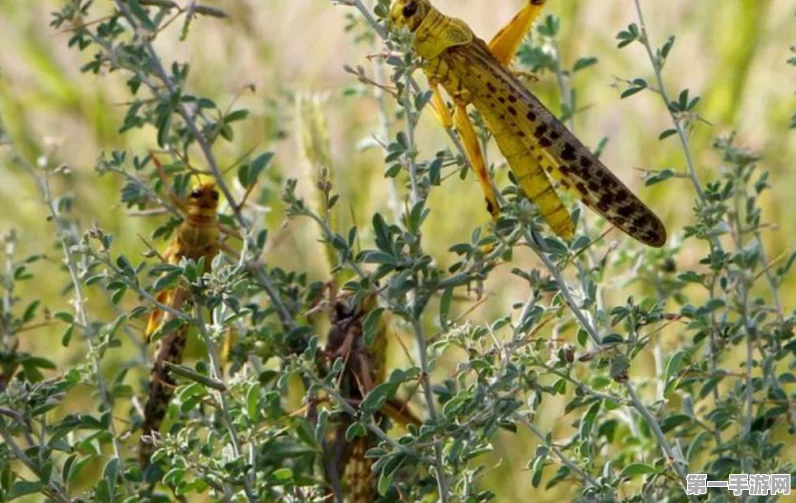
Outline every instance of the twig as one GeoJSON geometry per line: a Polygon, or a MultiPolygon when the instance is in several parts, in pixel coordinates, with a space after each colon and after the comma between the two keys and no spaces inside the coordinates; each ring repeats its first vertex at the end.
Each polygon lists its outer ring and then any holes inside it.
{"type": "Polygon", "coordinates": [[[16,442],[14,438],[8,433],[4,420],[0,419],[0,436],[13,454],[14,457],[18,459],[32,472],[41,480],[49,479],[46,485],[49,490],[48,495],[60,503],[71,503],[72,501],[68,496],[66,490],[51,477],[46,477],[41,473],[36,464],[25,453],[16,442]]]}
{"type": "Polygon", "coordinates": [[[580,476],[587,485],[597,488],[601,487],[601,484],[587,472],[574,462],[567,457],[559,447],[552,442],[548,443],[547,436],[524,415],[517,413],[514,417],[529,429],[543,443],[556,455],[557,458],[573,472],[580,476]]]}
{"type": "MultiPolygon", "coordinates": [[[[573,314],[578,320],[581,326],[587,333],[599,350],[603,347],[598,333],[578,304],[574,300],[568,286],[564,280],[560,271],[544,251],[540,249],[529,230],[525,228],[525,239],[549,271],[570,308],[573,314]]],[[[649,410],[639,398],[630,381],[625,381],[623,384],[631,400],[633,406],[644,418],[653,432],[659,445],[669,459],[674,461],[673,466],[683,485],[686,480],[685,473],[681,464],[682,460],[676,456],[662,431],[658,422],[649,410]]],[[[689,496],[689,500],[696,501],[693,497],[689,496]]]]}
{"type": "Polygon", "coordinates": [[[186,8],[182,7],[172,0],[139,0],[140,5],[159,7],[167,9],[176,9],[181,13],[189,10],[194,13],[222,19],[230,16],[223,10],[215,7],[198,4],[192,1],[190,7],[186,8]]]}
{"type": "MultiPolygon", "coordinates": [[[[213,373],[212,378],[222,383],[224,378],[216,346],[208,330],[204,320],[203,306],[197,302],[195,304],[195,316],[200,334],[206,346],[210,360],[213,373]]],[[[223,422],[229,433],[235,458],[242,456],[241,444],[236,428],[229,411],[229,405],[227,401],[225,392],[213,387],[219,407],[223,422]]],[[[244,473],[243,481],[245,493],[248,500],[252,503],[257,503],[259,499],[254,492],[253,485],[255,474],[251,465],[244,473]]]]}
{"type": "MultiPolygon", "coordinates": [[[[97,383],[100,399],[104,410],[111,414],[113,410],[112,401],[100,368],[97,349],[95,342],[96,332],[94,326],[90,323],[78,271],[68,243],[70,234],[70,230],[64,226],[64,220],[51,195],[47,172],[40,175],[36,173],[35,168],[21,158],[17,157],[18,161],[29,173],[33,178],[44,202],[54,223],[64,258],[64,264],[67,268],[73,286],[75,297],[73,304],[77,317],[77,321],[82,327],[85,333],[89,351],[88,355],[94,377],[97,383]]],[[[113,421],[109,421],[108,428],[110,434],[115,456],[119,462],[120,473],[125,474],[125,463],[119,438],[113,421]]],[[[126,494],[132,494],[132,489],[126,477],[122,475],[122,479],[126,494]]]]}
{"type": "Polygon", "coordinates": [[[634,0],[639,22],[639,26],[641,31],[641,36],[639,40],[645,48],[657,79],[658,85],[658,90],[666,108],[669,112],[681,143],[687,164],[690,178],[698,195],[700,200],[704,203],[706,202],[706,197],[697,173],[690,146],[686,133],[681,123],[674,112],[670,108],[670,102],[667,91],[664,84],[660,65],[653,51],[640,3],[640,0],[634,0]]]}

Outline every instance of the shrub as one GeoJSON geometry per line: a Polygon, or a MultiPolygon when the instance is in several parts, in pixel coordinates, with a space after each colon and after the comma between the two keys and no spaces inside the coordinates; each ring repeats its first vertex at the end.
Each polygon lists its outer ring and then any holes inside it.
{"type": "MultiPolygon", "coordinates": [[[[512,180],[504,183],[502,216],[494,226],[473,225],[468,240],[439,244],[430,222],[456,220],[462,209],[439,198],[454,175],[471,176],[456,133],[448,131],[453,148],[424,153],[418,144],[420,118],[432,95],[413,78],[418,62],[405,35],[384,30],[388,1],[379,0],[372,11],[358,0],[344,1],[352,40],[378,48],[371,68],[347,66],[360,85],[347,93],[352,100],[377,100],[381,126],[365,146],[382,152],[386,201],[371,213],[333,160],[329,119],[323,96],[292,93],[297,143],[308,172],[297,177],[267,148],[239,148],[235,136],[258,120],[246,105],[222,104],[191,90],[189,64],[165,61],[156,44],[171,29],[182,37],[201,37],[204,24],[226,13],[206,6],[183,9],[168,1],[116,0],[110,13],[88,1],[72,0],[53,15],[52,28],[68,32],[68,46],[89,56],[80,71],[104,80],[120,74],[128,90],[119,132],[145,140],[98,153],[92,183],[120,184],[121,205],[130,213],[160,212],[160,225],[144,240],[144,260],[136,256],[129,237],[83,220],[76,209],[86,197],[71,168],[45,153],[34,157],[24,141],[3,130],[7,169],[30,175],[56,247],[20,257],[18,233],[6,232],[0,386],[0,494],[5,501],[36,494],[55,501],[154,501],[206,499],[230,501],[324,501],[360,490],[360,501],[476,501],[525,499],[500,486],[500,476],[526,478],[539,497],[592,501],[698,501],[684,492],[688,473],[707,473],[709,480],[725,480],[733,473],[792,473],[792,437],[796,431],[793,386],[795,314],[787,310],[795,252],[772,258],[765,242],[779,231],[766,215],[764,201],[774,179],[736,133],[714,138],[711,171],[703,170],[691,139],[695,129],[704,127],[700,98],[687,89],[675,92],[663,78],[676,47],[673,35],[658,47],[647,32],[639,2],[625,4],[638,19],[617,35],[619,49],[639,48],[653,76],[616,79],[622,98],[659,103],[658,114],[670,120],[659,141],[679,143],[684,169],[644,170],[645,184],[671,196],[655,203],[689,215],[662,250],[649,249],[616,234],[595,216],[575,209],[580,231],[570,242],[553,236],[512,180]],[[186,198],[198,170],[214,182],[224,200],[218,221],[234,232],[210,265],[190,258],[170,261],[161,252],[174,239],[185,216],[169,192],[186,198]],[[145,439],[155,452],[147,466],[136,462],[151,357],[139,334],[153,308],[169,319],[151,338],[164,344],[172,333],[189,338],[188,358],[168,364],[170,399],[162,432],[145,439]],[[61,346],[79,351],[78,357],[59,360],[25,349],[26,333],[58,326],[61,346]],[[292,237],[322,265],[271,258],[292,237]],[[30,282],[49,288],[67,282],[52,314],[30,282]],[[39,271],[43,256],[60,266],[51,281],[39,271]],[[183,304],[167,304],[162,293],[178,288],[186,298],[183,304]],[[510,280],[522,284],[507,296],[490,293],[510,280]],[[167,178],[158,177],[154,159],[162,157],[167,178]],[[277,208],[283,221],[262,215],[267,207],[277,208]],[[221,162],[231,147],[237,162],[221,162]]],[[[599,63],[596,57],[562,58],[561,20],[549,14],[519,50],[519,66],[557,84],[562,118],[572,129],[580,112],[575,76],[599,63]]],[[[491,144],[490,132],[473,112],[482,144],[491,144]]],[[[729,501],[731,492],[710,491],[711,501],[729,501]]],[[[506,170],[492,165],[496,178],[506,170]]]]}

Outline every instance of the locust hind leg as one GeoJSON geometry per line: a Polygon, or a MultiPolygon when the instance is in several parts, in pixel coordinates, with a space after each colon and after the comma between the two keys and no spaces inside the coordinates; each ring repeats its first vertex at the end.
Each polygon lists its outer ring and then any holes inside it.
{"type": "Polygon", "coordinates": [[[526,0],[526,6],[519,12],[514,17],[509,23],[496,34],[489,44],[490,49],[493,54],[504,66],[508,66],[514,58],[520,44],[543,9],[546,0],[526,0]]]}
{"type": "Polygon", "coordinates": [[[476,132],[467,114],[465,101],[455,97],[456,104],[453,116],[449,113],[440,91],[438,84],[431,84],[432,94],[431,106],[438,121],[447,129],[454,127],[459,133],[468,160],[477,177],[485,198],[488,210],[494,221],[498,218],[500,208],[486,165],[476,132]]]}
{"type": "Polygon", "coordinates": [[[495,221],[497,220],[500,208],[492,185],[492,181],[487,169],[485,161],[476,132],[467,114],[466,105],[457,102],[453,119],[455,126],[461,137],[464,148],[473,169],[484,194],[488,210],[495,221]]]}

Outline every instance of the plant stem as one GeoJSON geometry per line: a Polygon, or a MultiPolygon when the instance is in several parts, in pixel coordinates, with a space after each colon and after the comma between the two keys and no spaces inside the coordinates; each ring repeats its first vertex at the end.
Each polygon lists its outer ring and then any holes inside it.
{"type": "MultiPolygon", "coordinates": [[[[413,319],[412,324],[415,334],[420,358],[421,376],[420,376],[429,416],[432,422],[436,424],[437,420],[436,406],[434,402],[433,391],[430,381],[429,374],[428,350],[425,335],[421,321],[417,319],[413,319]]],[[[448,503],[450,491],[444,469],[442,446],[440,442],[435,442],[434,446],[435,456],[435,469],[437,473],[437,480],[440,499],[443,503],[448,503]]]]}
{"type": "MultiPolygon", "coordinates": [[[[586,314],[574,300],[560,270],[544,251],[539,248],[529,229],[524,228],[525,238],[528,244],[547,268],[565,299],[572,312],[598,349],[602,348],[601,339],[597,331],[590,322],[586,314]]],[[[634,409],[638,411],[647,422],[654,434],[659,445],[668,458],[672,460],[675,471],[681,480],[681,484],[685,484],[685,473],[681,465],[682,460],[676,456],[662,431],[658,422],[649,410],[639,398],[630,382],[626,380],[623,384],[629,396],[634,409]]],[[[692,501],[696,501],[693,497],[689,496],[692,501]]]]}
{"type": "MultiPolygon", "coordinates": [[[[195,302],[195,316],[200,333],[207,349],[213,373],[213,378],[224,383],[224,377],[222,372],[220,359],[214,342],[205,323],[203,309],[201,303],[195,302]]],[[[216,389],[212,390],[216,396],[219,406],[223,422],[229,433],[234,455],[237,459],[243,455],[239,437],[235,426],[229,411],[229,406],[224,392],[216,389]]],[[[249,502],[254,503],[259,501],[253,490],[253,485],[255,474],[251,465],[244,473],[244,491],[249,502]]]]}
{"type": "Polygon", "coordinates": [[[652,47],[640,3],[640,0],[634,0],[641,32],[640,42],[644,45],[658,82],[658,90],[666,108],[669,112],[673,123],[676,130],[684,153],[690,178],[700,200],[704,203],[706,202],[706,197],[697,173],[690,146],[687,136],[682,124],[670,107],[670,102],[666,88],[663,81],[662,70],[660,63],[655,56],[652,47]]]}
{"type": "Polygon", "coordinates": [[[406,158],[409,170],[411,191],[410,196],[410,211],[421,201],[417,165],[415,161],[415,151],[414,131],[416,122],[414,117],[411,99],[411,77],[407,73],[404,100],[403,104],[406,123],[406,131],[408,138],[408,150],[406,154],[406,158]]]}
{"type": "MultiPolygon", "coordinates": [[[[4,420],[0,417],[0,435],[15,458],[19,460],[42,481],[46,478],[40,472],[38,466],[25,453],[16,442],[14,438],[8,433],[4,420]]],[[[54,480],[50,479],[46,484],[52,498],[60,503],[71,503],[72,500],[67,495],[66,489],[62,487],[54,480]]]]}
{"type": "MultiPolygon", "coordinates": [[[[73,304],[78,322],[84,330],[89,350],[88,356],[97,385],[102,406],[106,413],[113,416],[113,408],[112,401],[100,368],[98,352],[95,342],[96,332],[88,317],[84,297],[77,267],[72,255],[68,242],[73,233],[65,224],[64,218],[55,204],[51,194],[47,171],[40,175],[36,173],[35,168],[19,157],[19,161],[35,180],[37,187],[53,221],[64,258],[64,264],[67,268],[73,286],[75,297],[73,304]]],[[[120,473],[125,474],[125,464],[119,437],[113,420],[108,421],[108,427],[114,451],[114,455],[118,460],[120,473]]],[[[126,477],[122,474],[122,479],[126,494],[132,494],[132,489],[126,477]]]]}
{"type": "Polygon", "coordinates": [[[577,474],[588,485],[598,488],[602,485],[587,472],[573,461],[568,458],[559,447],[552,442],[548,443],[546,435],[528,418],[524,415],[518,414],[514,416],[531,431],[543,443],[556,455],[557,458],[573,472],[577,474]]]}
{"type": "MultiPolygon", "coordinates": [[[[374,80],[376,84],[373,88],[373,94],[379,106],[380,130],[381,139],[385,144],[389,142],[390,134],[390,119],[386,95],[382,87],[386,82],[384,64],[381,58],[374,58],[373,69],[374,67],[374,80]]],[[[400,219],[401,207],[395,178],[390,177],[388,180],[388,205],[394,216],[397,222],[400,219]]],[[[376,50],[374,40],[374,51],[376,50]]]]}
{"type": "MultiPolygon", "coordinates": [[[[650,427],[660,446],[669,460],[670,460],[675,471],[681,480],[681,484],[684,484],[686,480],[686,474],[683,468],[684,460],[675,455],[662,430],[658,422],[639,398],[630,382],[628,381],[623,384],[635,408],[644,418],[650,427]]],[[[689,500],[696,501],[696,499],[689,495],[689,500]]]]}

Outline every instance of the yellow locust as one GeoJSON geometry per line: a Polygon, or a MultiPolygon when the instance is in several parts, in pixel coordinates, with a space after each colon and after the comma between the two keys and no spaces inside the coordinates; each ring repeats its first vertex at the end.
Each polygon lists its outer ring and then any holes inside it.
{"type": "MultiPolygon", "coordinates": [[[[162,255],[163,260],[170,264],[178,264],[182,258],[197,260],[204,258],[204,273],[209,272],[212,261],[219,251],[219,228],[217,220],[217,209],[219,201],[219,193],[212,181],[200,181],[192,190],[185,201],[171,194],[172,200],[184,214],[185,218],[179,227],[173,241],[162,255]]],[[[176,384],[175,380],[170,374],[167,364],[180,364],[187,339],[189,325],[184,324],[165,334],[160,343],[150,376],[150,386],[144,412],[143,435],[148,436],[159,431],[176,384]]],[[[157,295],[157,302],[175,309],[183,309],[186,299],[186,293],[183,287],[178,285],[174,288],[161,291],[157,295]]],[[[144,335],[147,342],[156,331],[163,326],[165,313],[157,308],[151,312],[144,335]]],[[[147,465],[153,450],[153,444],[141,440],[139,448],[139,463],[143,466],[147,465]]],[[[169,187],[162,167],[153,154],[152,158],[165,186],[169,187]]]]}
{"type": "Polygon", "coordinates": [[[477,37],[463,21],[443,15],[426,0],[396,0],[391,8],[390,21],[394,28],[406,28],[414,33],[414,49],[424,60],[424,69],[434,94],[432,103],[436,113],[446,127],[454,125],[459,132],[468,158],[484,191],[490,213],[496,218],[499,208],[474,128],[467,115],[466,107],[471,103],[482,116],[527,197],[537,205],[543,217],[557,235],[570,239],[574,231],[574,223],[556,191],[556,187],[569,191],[628,235],[647,245],[661,247],[666,241],[666,231],[660,220],[530,92],[515,74],[507,68],[523,38],[540,12],[546,0],[531,0],[489,44],[477,37]],[[454,113],[451,119],[439,90],[440,84],[454,100],[454,113]]]}

